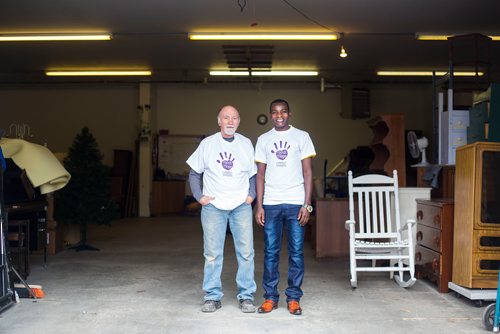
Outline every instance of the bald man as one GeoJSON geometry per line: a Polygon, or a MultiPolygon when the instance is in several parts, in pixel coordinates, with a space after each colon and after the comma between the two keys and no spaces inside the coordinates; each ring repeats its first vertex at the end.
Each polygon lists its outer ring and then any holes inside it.
{"type": "Polygon", "coordinates": [[[201,312],[214,312],[221,307],[223,292],[221,278],[225,237],[228,224],[233,238],[238,265],[236,280],[238,291],[237,296],[239,307],[245,313],[252,313],[256,311],[254,304],[254,294],[256,290],[256,284],[254,278],[254,250],[253,246],[252,211],[251,203],[255,197],[255,176],[257,171],[254,159],[254,149],[250,140],[236,132],[240,123],[239,111],[235,107],[227,105],[223,107],[219,112],[217,119],[220,131],[202,140],[195,152],[188,158],[187,163],[191,169],[189,177],[190,186],[194,197],[202,205],[201,216],[204,244],[204,256],[205,260],[203,286],[205,292],[204,303],[201,308],[201,312]]]}

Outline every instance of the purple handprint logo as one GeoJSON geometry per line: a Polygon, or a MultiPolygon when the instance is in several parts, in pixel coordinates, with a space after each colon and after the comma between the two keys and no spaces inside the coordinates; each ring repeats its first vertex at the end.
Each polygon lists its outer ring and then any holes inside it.
{"type": "Polygon", "coordinates": [[[271,150],[271,153],[276,154],[276,157],[281,160],[285,160],[288,155],[288,150],[290,149],[290,145],[285,141],[284,145],[282,141],[280,141],[279,144],[279,149],[277,143],[274,143],[276,150],[277,151],[271,150]]]}
{"type": "Polygon", "coordinates": [[[234,162],[235,158],[233,158],[231,152],[228,156],[227,152],[224,152],[224,155],[221,151],[219,154],[221,158],[221,160],[217,160],[216,159],[217,163],[221,163],[223,168],[227,170],[228,170],[232,169],[233,165],[233,160],[234,162]]]}

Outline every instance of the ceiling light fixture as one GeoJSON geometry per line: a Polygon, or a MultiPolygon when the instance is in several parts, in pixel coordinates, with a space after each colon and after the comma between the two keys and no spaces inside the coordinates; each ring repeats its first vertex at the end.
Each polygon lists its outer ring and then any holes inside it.
{"type": "Polygon", "coordinates": [[[348,55],[343,45],[341,45],[340,54],[338,55],[342,58],[346,58],[348,55]]]}
{"type": "Polygon", "coordinates": [[[82,70],[83,71],[47,71],[45,74],[48,76],[151,76],[152,72],[148,70],[90,70],[86,71],[82,70]]]}
{"type": "Polygon", "coordinates": [[[246,71],[211,71],[208,73],[212,76],[249,76],[250,74],[250,72],[246,71]]]}
{"type": "Polygon", "coordinates": [[[258,33],[260,34],[252,33],[189,33],[189,40],[328,40],[330,41],[339,39],[339,34],[337,33],[319,34],[321,33],[258,33]]]}
{"type": "MultiPolygon", "coordinates": [[[[377,75],[380,76],[431,76],[434,74],[440,76],[444,75],[448,72],[444,71],[434,71],[436,72],[430,71],[377,71],[377,75]]],[[[477,72],[477,74],[473,71],[458,71],[453,73],[454,76],[483,76],[485,72],[477,72]]]]}
{"type": "Polygon", "coordinates": [[[317,76],[319,72],[315,71],[254,71],[250,73],[253,76],[317,76]]]}
{"type": "Polygon", "coordinates": [[[319,72],[315,71],[287,71],[283,70],[284,71],[227,71],[211,71],[209,72],[211,76],[317,76],[319,72]]]}
{"type": "Polygon", "coordinates": [[[8,42],[11,41],[15,42],[18,41],[92,41],[111,40],[111,34],[0,34],[0,41],[8,42]]]}
{"type": "Polygon", "coordinates": [[[344,47],[344,35],[343,32],[340,36],[340,52],[339,56],[342,58],[346,58],[348,55],[344,47]]]}
{"type": "MultiPolygon", "coordinates": [[[[463,33],[459,34],[458,33],[454,34],[448,34],[420,33],[416,33],[414,37],[418,40],[427,41],[444,41],[448,40],[448,38],[455,36],[464,35],[463,33]]],[[[494,41],[500,41],[500,35],[486,35],[489,37],[494,41]]]]}

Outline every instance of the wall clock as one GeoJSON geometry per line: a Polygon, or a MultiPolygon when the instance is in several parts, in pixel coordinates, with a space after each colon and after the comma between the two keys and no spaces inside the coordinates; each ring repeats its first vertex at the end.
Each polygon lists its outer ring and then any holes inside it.
{"type": "Polygon", "coordinates": [[[268,117],[264,114],[261,114],[257,116],[257,123],[261,125],[265,125],[268,121],[268,117]]]}

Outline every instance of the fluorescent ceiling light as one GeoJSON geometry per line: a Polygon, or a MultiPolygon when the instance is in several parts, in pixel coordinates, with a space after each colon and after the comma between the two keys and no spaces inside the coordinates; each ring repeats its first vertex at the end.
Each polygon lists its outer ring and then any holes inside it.
{"type": "Polygon", "coordinates": [[[208,73],[212,76],[248,76],[251,74],[247,71],[211,71],[208,73]]]}
{"type": "Polygon", "coordinates": [[[339,36],[337,33],[330,33],[326,34],[316,33],[261,33],[257,34],[253,33],[189,33],[189,40],[337,40],[339,36]]]}
{"type": "Polygon", "coordinates": [[[250,73],[253,76],[317,76],[319,72],[315,71],[254,71],[250,73]]]}
{"type": "Polygon", "coordinates": [[[245,71],[210,71],[210,76],[317,76],[319,72],[315,71],[251,71],[253,72],[245,71]]]}
{"type": "MultiPolygon", "coordinates": [[[[434,72],[434,74],[440,76],[444,75],[449,72],[443,71],[435,71],[437,72],[429,71],[377,71],[377,75],[380,76],[432,76],[434,72]]],[[[476,76],[476,72],[472,71],[458,71],[453,73],[454,76],[476,76]]],[[[482,72],[478,72],[477,74],[478,76],[482,76],[485,74],[482,72]]]]}
{"type": "MultiPolygon", "coordinates": [[[[446,41],[450,37],[462,35],[465,35],[463,34],[442,34],[422,33],[417,33],[415,36],[417,40],[430,41],[446,41]]],[[[494,41],[500,41],[500,35],[487,35],[494,41]]]]}
{"type": "Polygon", "coordinates": [[[111,70],[97,70],[93,71],[47,71],[46,74],[48,76],[149,76],[153,73],[148,70],[135,70],[121,71],[115,70],[117,71],[111,70]]]}
{"type": "Polygon", "coordinates": [[[0,34],[0,41],[63,41],[88,41],[107,40],[111,40],[111,34],[0,34]]]}

